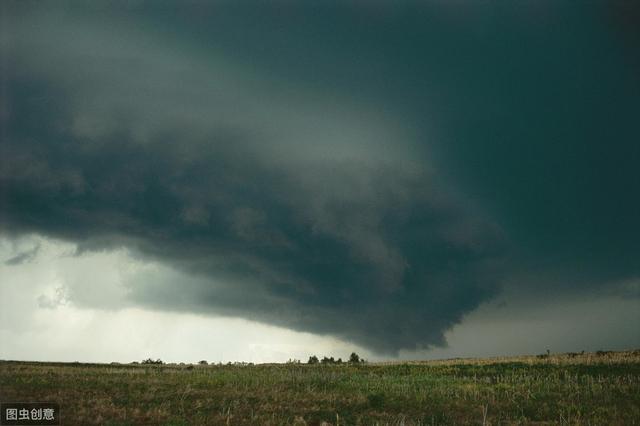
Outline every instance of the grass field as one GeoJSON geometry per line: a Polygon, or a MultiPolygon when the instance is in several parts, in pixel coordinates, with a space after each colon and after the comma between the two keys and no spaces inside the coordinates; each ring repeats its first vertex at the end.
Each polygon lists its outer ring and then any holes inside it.
{"type": "Polygon", "coordinates": [[[331,425],[544,424],[626,425],[640,424],[640,351],[598,353],[483,359],[464,359],[440,361],[354,365],[267,364],[263,365],[160,365],[44,363],[0,361],[0,401],[52,401],[61,404],[63,425],[103,424],[108,425],[133,425],[138,424],[181,425],[217,424],[226,425],[331,425]]]}

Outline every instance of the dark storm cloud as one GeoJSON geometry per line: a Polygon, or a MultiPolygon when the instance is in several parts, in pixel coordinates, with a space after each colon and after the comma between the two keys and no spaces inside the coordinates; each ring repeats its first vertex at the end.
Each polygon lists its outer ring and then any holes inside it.
{"type": "Polygon", "coordinates": [[[638,115],[638,79],[624,68],[625,51],[597,18],[597,6],[576,13],[562,2],[523,3],[523,8],[458,3],[436,2],[420,6],[375,4],[278,5],[198,3],[181,9],[172,4],[82,8],[16,3],[3,9],[2,70],[3,75],[1,192],[3,232],[16,234],[35,232],[75,241],[81,251],[126,246],[140,255],[158,260],[183,273],[132,287],[131,300],[155,308],[217,313],[255,319],[295,329],[340,336],[382,352],[443,343],[443,332],[496,292],[505,276],[516,285],[560,285],[577,292],[584,286],[629,279],[638,274],[638,167],[638,131],[632,120],[638,115]]]}

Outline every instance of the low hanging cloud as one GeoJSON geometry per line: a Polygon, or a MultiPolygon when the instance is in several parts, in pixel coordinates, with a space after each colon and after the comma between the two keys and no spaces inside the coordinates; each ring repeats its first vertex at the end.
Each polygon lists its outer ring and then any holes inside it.
{"type": "Polygon", "coordinates": [[[405,348],[443,344],[443,332],[496,291],[497,276],[492,264],[504,245],[497,226],[472,214],[464,200],[446,189],[397,118],[377,112],[355,102],[314,92],[290,94],[280,85],[233,66],[217,55],[188,55],[178,48],[156,46],[144,31],[127,27],[115,32],[105,26],[74,22],[65,16],[18,12],[9,37],[3,40],[5,87],[2,122],[5,133],[0,181],[3,204],[1,215],[3,232],[13,234],[34,232],[76,242],[79,252],[126,247],[137,255],[167,264],[164,274],[133,283],[128,301],[154,308],[244,317],[294,329],[337,336],[387,354],[405,348]]]}
{"type": "Polygon", "coordinates": [[[40,247],[37,245],[30,249],[21,252],[4,261],[4,264],[9,266],[18,265],[25,263],[31,262],[35,258],[38,253],[40,247]]]}

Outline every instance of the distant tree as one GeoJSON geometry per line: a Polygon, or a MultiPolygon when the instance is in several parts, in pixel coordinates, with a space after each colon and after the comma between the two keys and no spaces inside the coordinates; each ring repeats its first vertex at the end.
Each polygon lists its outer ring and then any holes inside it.
{"type": "Polygon", "coordinates": [[[162,360],[160,359],[152,360],[154,359],[149,358],[147,359],[142,361],[141,364],[154,365],[160,365],[164,364],[162,360]]]}
{"type": "Polygon", "coordinates": [[[202,360],[198,362],[200,363],[198,364],[203,365],[208,365],[208,362],[206,360],[202,360]]]}
{"type": "Polygon", "coordinates": [[[319,362],[319,360],[317,356],[313,355],[309,357],[308,364],[318,364],[319,362]]]}
{"type": "Polygon", "coordinates": [[[351,353],[351,354],[348,362],[352,364],[357,364],[361,362],[360,358],[358,354],[354,352],[351,353]]]}
{"type": "Polygon", "coordinates": [[[338,358],[336,362],[337,364],[341,364],[343,362],[342,359],[343,358],[338,358]]]}

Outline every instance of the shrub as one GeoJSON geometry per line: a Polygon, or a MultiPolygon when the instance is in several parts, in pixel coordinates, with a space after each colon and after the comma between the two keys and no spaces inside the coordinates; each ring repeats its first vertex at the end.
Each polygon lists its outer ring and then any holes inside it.
{"type": "Polygon", "coordinates": [[[309,357],[308,364],[317,364],[319,363],[319,359],[314,355],[313,355],[309,357]]]}
{"type": "Polygon", "coordinates": [[[385,400],[385,395],[381,393],[375,393],[367,395],[367,399],[370,406],[375,409],[379,409],[383,407],[385,400]]]}

